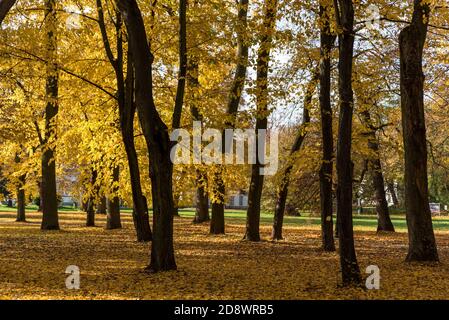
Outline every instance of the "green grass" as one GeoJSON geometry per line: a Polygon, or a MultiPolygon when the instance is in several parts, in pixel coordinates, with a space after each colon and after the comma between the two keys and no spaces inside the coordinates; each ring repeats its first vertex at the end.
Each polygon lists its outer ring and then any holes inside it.
{"type": "MultiPolygon", "coordinates": [[[[320,217],[316,216],[312,216],[307,213],[300,217],[286,216],[284,218],[284,224],[294,226],[320,226],[320,217]]],[[[354,227],[368,229],[376,230],[377,226],[377,220],[375,215],[371,214],[365,214],[359,215],[354,212],[354,227]]],[[[228,222],[235,223],[244,223],[246,218],[246,211],[242,210],[233,210],[229,209],[225,211],[225,216],[228,222]]],[[[433,226],[435,230],[442,231],[449,231],[449,217],[433,217],[433,226]]],[[[405,217],[404,215],[396,214],[392,214],[391,218],[396,230],[400,230],[405,231],[407,228],[405,217]]],[[[261,225],[271,225],[273,220],[273,214],[266,212],[261,212],[261,225]]],[[[188,217],[193,219],[195,213],[194,209],[189,208],[185,209],[179,209],[179,213],[181,217],[188,217]]],[[[7,212],[15,212],[16,208],[11,208],[0,204],[0,211],[7,212]]],[[[58,211],[65,212],[72,212],[80,210],[69,207],[61,207],[58,211]]],[[[37,211],[37,205],[28,205],[25,210],[33,212],[37,211]]],[[[132,209],[124,208],[122,212],[127,213],[131,213],[132,209]]]]}
{"type": "MultiPolygon", "coordinates": [[[[320,217],[307,215],[306,214],[300,217],[284,216],[284,225],[301,226],[313,225],[320,226],[320,217]]],[[[375,215],[358,215],[354,213],[353,218],[355,228],[367,228],[375,230],[377,229],[377,219],[375,215]]],[[[239,223],[243,223],[246,218],[246,211],[240,210],[226,210],[225,217],[232,222],[239,223]]],[[[435,230],[444,231],[449,231],[449,219],[445,217],[433,217],[433,226],[435,230]]],[[[404,215],[393,214],[391,217],[393,224],[397,230],[406,230],[407,228],[405,217],[404,215]]],[[[266,225],[271,225],[273,221],[273,215],[266,212],[261,212],[261,224],[266,225]]],[[[193,209],[180,209],[179,213],[181,217],[193,217],[195,213],[193,209]]],[[[335,216],[334,221],[335,223],[335,216]]]]}

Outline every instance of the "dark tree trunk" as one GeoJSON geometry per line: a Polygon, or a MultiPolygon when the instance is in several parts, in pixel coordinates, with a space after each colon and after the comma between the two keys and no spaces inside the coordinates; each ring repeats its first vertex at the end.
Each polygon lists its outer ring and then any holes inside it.
{"type": "Polygon", "coordinates": [[[384,180],[381,163],[379,155],[379,144],[377,139],[375,130],[371,122],[371,117],[368,110],[364,110],[362,114],[363,119],[368,130],[368,147],[372,152],[374,158],[369,159],[369,166],[371,170],[372,179],[372,183],[375,190],[376,207],[376,211],[378,219],[378,226],[377,231],[388,231],[395,232],[394,227],[391,221],[386,196],[384,180]]]}
{"type": "Polygon", "coordinates": [[[214,183],[212,192],[214,193],[212,203],[212,209],[211,207],[212,216],[210,226],[210,234],[224,234],[225,232],[224,206],[225,200],[225,187],[222,178],[221,171],[214,174],[214,183]]]}
{"type": "Polygon", "coordinates": [[[95,225],[95,205],[96,199],[98,196],[98,189],[96,185],[97,179],[98,174],[96,170],[92,169],[91,172],[91,180],[90,182],[92,186],[93,190],[93,191],[90,195],[88,201],[87,199],[86,212],[86,226],[89,227],[94,227],[95,225]]]}
{"type": "Polygon", "coordinates": [[[339,35],[339,87],[340,109],[339,129],[336,164],[338,181],[337,186],[337,209],[339,232],[339,245],[342,280],[343,285],[358,285],[362,282],[354,245],[352,210],[352,187],[353,177],[351,155],[352,121],[353,113],[352,67],[353,61],[353,55],[354,33],[353,27],[354,19],[354,13],[352,0],[338,0],[339,6],[339,21],[342,31],[339,35]]]}
{"type": "Polygon", "coordinates": [[[173,242],[173,215],[174,207],[173,200],[172,173],[173,169],[170,157],[170,152],[172,145],[169,140],[168,129],[158,114],[154,103],[152,91],[152,67],[153,57],[147,40],[145,28],[141,13],[135,0],[122,1],[118,0],[116,2],[126,22],[130,44],[133,54],[133,63],[135,70],[135,99],[143,134],[145,138],[149,154],[150,164],[149,168],[152,185],[153,213],[154,228],[150,263],[146,270],[150,272],[156,272],[176,269],[173,242]]]}
{"type": "MultiPolygon", "coordinates": [[[[248,46],[247,33],[248,0],[239,0],[238,5],[238,21],[237,40],[238,44],[237,53],[237,63],[233,81],[229,95],[225,123],[225,127],[230,129],[235,128],[235,123],[237,114],[241,99],[241,96],[244,88],[246,77],[248,61],[248,54],[249,50],[248,46]]],[[[215,191],[221,192],[221,194],[215,194],[212,198],[212,216],[210,229],[212,234],[221,234],[225,232],[224,214],[225,204],[224,200],[225,194],[225,186],[221,174],[222,174],[221,170],[214,175],[215,191]],[[214,200],[218,198],[218,202],[214,200]]],[[[225,144],[223,144],[223,153],[227,152],[225,144]]]]}
{"type": "Polygon", "coordinates": [[[209,213],[209,202],[207,190],[207,177],[204,173],[197,169],[197,179],[196,202],[196,207],[195,216],[193,222],[196,223],[202,223],[210,220],[209,213]]]}
{"type": "Polygon", "coordinates": [[[439,261],[433,229],[428,194],[427,157],[426,132],[424,109],[424,77],[422,67],[423,48],[425,43],[430,12],[430,7],[422,0],[415,0],[412,23],[401,31],[399,38],[400,48],[400,71],[402,120],[404,147],[405,169],[405,202],[409,241],[409,248],[406,261],[439,261]]]}
{"type": "Polygon", "coordinates": [[[97,206],[97,214],[106,214],[107,212],[106,201],[107,201],[105,196],[100,196],[99,202],[97,206]]]}
{"type": "Polygon", "coordinates": [[[1,0],[0,3],[0,27],[5,17],[12,7],[15,4],[16,0],[1,0]]]}
{"type": "Polygon", "coordinates": [[[257,106],[256,127],[256,158],[256,163],[252,165],[251,172],[251,179],[248,197],[248,203],[245,239],[251,241],[260,241],[259,227],[260,221],[260,208],[264,177],[260,170],[263,168],[259,158],[259,149],[265,145],[265,135],[260,136],[260,130],[266,130],[268,122],[268,75],[270,56],[270,51],[272,46],[273,34],[275,29],[277,6],[277,0],[266,0],[264,4],[264,19],[260,46],[258,51],[257,66],[257,77],[256,102],[257,106]]]}
{"type": "Polygon", "coordinates": [[[97,0],[98,20],[107,57],[114,69],[117,81],[117,96],[119,111],[121,133],[126,152],[129,171],[133,202],[133,220],[136,232],[137,241],[142,242],[151,241],[152,234],[149,222],[148,206],[142,192],[138,159],[134,139],[134,120],[136,108],[134,100],[134,69],[132,59],[132,48],[128,46],[127,75],[125,80],[124,73],[123,48],[122,29],[121,31],[122,21],[120,13],[116,12],[117,22],[116,28],[117,48],[116,59],[112,52],[106,29],[102,4],[101,0],[97,0]]]}
{"type": "MultiPolygon", "coordinates": [[[[113,191],[112,189],[113,194],[112,198],[107,198],[107,220],[106,229],[110,230],[113,229],[118,229],[122,228],[121,222],[120,211],[120,200],[118,194],[118,188],[114,187],[113,191]]],[[[113,167],[113,182],[114,184],[118,183],[119,179],[119,167],[113,167]]]]}
{"type": "Polygon", "coordinates": [[[41,230],[59,230],[57,193],[56,178],[55,153],[56,131],[56,119],[58,111],[58,69],[56,61],[57,49],[56,31],[57,25],[56,9],[55,0],[46,0],[45,5],[45,19],[47,59],[46,66],[46,94],[47,102],[45,110],[45,135],[41,161],[42,167],[42,194],[41,198],[43,215],[41,230]]]}
{"type": "Polygon", "coordinates": [[[394,207],[398,208],[399,207],[399,203],[396,192],[395,188],[394,183],[393,181],[388,181],[387,184],[388,192],[389,192],[392,199],[392,200],[394,207]]]}
{"type": "Polygon", "coordinates": [[[319,78],[320,86],[319,97],[321,121],[322,145],[322,162],[319,173],[320,187],[321,225],[321,231],[322,247],[324,251],[335,251],[335,247],[333,233],[333,193],[332,189],[333,181],[333,165],[334,153],[331,97],[331,53],[332,47],[335,41],[335,36],[331,34],[329,23],[330,18],[326,7],[320,6],[320,16],[323,20],[322,26],[320,30],[320,71],[319,78]]]}
{"type": "Polygon", "coordinates": [[[42,194],[42,181],[40,180],[39,179],[37,183],[38,187],[39,197],[39,201],[38,205],[37,212],[42,212],[42,205],[43,201],[42,194]]]}
{"type": "Polygon", "coordinates": [[[19,182],[17,188],[17,216],[16,221],[19,222],[24,222],[26,221],[25,202],[26,201],[25,196],[25,192],[24,187],[26,179],[26,175],[22,175],[18,178],[19,182]]]}
{"type": "MultiPolygon", "coordinates": [[[[288,194],[288,190],[290,179],[290,174],[293,167],[293,162],[289,161],[284,171],[280,187],[278,192],[274,215],[273,225],[271,239],[274,240],[282,240],[283,238],[282,232],[284,216],[286,206],[286,202],[288,194]]],[[[290,152],[290,156],[293,156],[296,152],[300,150],[307,133],[307,128],[310,122],[310,117],[309,112],[311,105],[313,94],[315,90],[317,77],[315,72],[313,77],[307,87],[304,102],[303,117],[302,124],[300,127],[293,145],[290,152]]]]}

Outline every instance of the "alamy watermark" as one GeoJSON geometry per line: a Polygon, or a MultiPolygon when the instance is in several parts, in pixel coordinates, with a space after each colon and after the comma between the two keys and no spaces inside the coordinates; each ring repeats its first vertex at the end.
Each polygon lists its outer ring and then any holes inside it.
{"type": "Polygon", "coordinates": [[[177,164],[202,164],[209,165],[220,164],[233,165],[254,164],[258,163],[262,165],[259,171],[260,175],[273,175],[277,172],[279,159],[278,148],[278,132],[274,130],[269,131],[265,129],[260,129],[256,130],[252,129],[224,129],[224,137],[222,130],[209,128],[203,131],[201,121],[194,121],[192,133],[185,129],[177,129],[172,132],[170,136],[170,140],[179,142],[172,148],[170,155],[172,163],[177,164]]]}
{"type": "Polygon", "coordinates": [[[70,275],[66,278],[65,283],[67,289],[71,290],[75,289],[76,290],[80,289],[80,270],[78,266],[74,265],[70,265],[66,268],[65,273],[70,275]]]}

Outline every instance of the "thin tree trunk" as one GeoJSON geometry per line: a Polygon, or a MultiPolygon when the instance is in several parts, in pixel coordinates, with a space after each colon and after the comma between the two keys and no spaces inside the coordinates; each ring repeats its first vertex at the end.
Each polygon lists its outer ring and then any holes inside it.
{"type": "Polygon", "coordinates": [[[210,220],[209,213],[209,202],[207,190],[207,175],[197,169],[197,180],[196,201],[196,205],[195,216],[193,222],[196,223],[202,223],[210,220]]]}
{"type": "Polygon", "coordinates": [[[335,41],[335,36],[331,34],[330,27],[328,7],[320,5],[320,15],[322,22],[320,32],[320,71],[319,78],[320,86],[319,97],[321,121],[322,145],[322,162],[319,173],[320,189],[321,223],[321,233],[322,247],[324,251],[335,251],[335,246],[333,234],[333,194],[332,190],[333,178],[333,163],[334,155],[332,114],[331,97],[331,53],[332,47],[335,41]]]}
{"type": "Polygon", "coordinates": [[[56,131],[56,119],[58,111],[58,81],[57,52],[57,41],[56,37],[57,21],[55,0],[46,0],[45,5],[45,21],[47,58],[46,67],[46,98],[47,102],[45,110],[45,138],[42,154],[42,198],[41,196],[43,216],[41,227],[42,230],[59,230],[56,176],[55,153],[56,131]]]}
{"type": "Polygon", "coordinates": [[[422,67],[422,58],[430,13],[429,4],[422,0],[414,0],[414,10],[411,24],[402,30],[399,37],[400,49],[400,67],[401,101],[405,167],[405,202],[409,241],[409,248],[406,261],[439,261],[438,254],[433,230],[428,193],[426,129],[425,125],[424,104],[424,77],[422,67]]]}
{"type": "MultiPolygon", "coordinates": [[[[118,194],[118,188],[114,187],[112,191],[113,195],[112,198],[107,198],[107,220],[106,229],[110,230],[113,229],[118,229],[122,228],[120,214],[120,200],[118,194]]],[[[119,167],[113,167],[113,182],[115,186],[119,181],[119,167]]]]}
{"type": "MultiPolygon", "coordinates": [[[[249,48],[248,43],[247,26],[248,8],[249,0],[239,0],[238,5],[238,10],[237,49],[237,63],[233,81],[228,98],[228,103],[225,122],[225,127],[230,129],[235,128],[235,123],[238,110],[240,104],[241,98],[245,83],[247,70],[249,48]]],[[[224,213],[225,205],[224,199],[225,197],[225,186],[222,177],[222,170],[220,169],[214,175],[213,182],[215,183],[214,192],[222,192],[222,194],[214,194],[211,199],[212,203],[212,216],[210,229],[212,234],[220,234],[225,233],[224,213]]],[[[224,143],[223,148],[224,153],[228,152],[224,143]]]]}
{"type": "MultiPolygon", "coordinates": [[[[288,195],[288,190],[290,179],[290,174],[293,167],[293,162],[289,161],[284,171],[277,197],[274,215],[273,225],[271,238],[274,240],[283,240],[282,230],[287,197],[288,195]]],[[[293,156],[296,152],[300,150],[307,133],[307,128],[310,122],[310,117],[309,112],[311,105],[313,94],[315,90],[317,77],[315,72],[307,88],[304,101],[303,116],[302,122],[293,145],[290,152],[290,156],[293,156]]]]}
{"type": "Polygon", "coordinates": [[[357,285],[361,283],[361,277],[354,246],[352,211],[352,192],[353,174],[351,156],[352,123],[353,111],[352,69],[353,59],[354,32],[353,28],[354,18],[354,12],[352,0],[338,0],[340,9],[336,8],[339,19],[338,23],[342,29],[339,35],[339,87],[340,109],[339,129],[337,149],[337,157],[336,161],[338,182],[337,185],[337,210],[339,230],[339,240],[340,260],[343,285],[357,285]]]}
{"type": "Polygon", "coordinates": [[[268,118],[268,72],[270,57],[270,52],[272,45],[273,34],[275,30],[276,15],[277,9],[277,0],[266,0],[264,4],[264,18],[262,34],[260,46],[258,53],[257,64],[257,78],[256,101],[257,106],[256,125],[256,155],[256,163],[252,165],[251,172],[251,179],[248,197],[248,203],[245,239],[251,241],[260,241],[259,227],[260,221],[260,208],[264,177],[261,173],[262,165],[259,158],[260,152],[260,148],[264,149],[265,141],[265,135],[260,136],[261,130],[267,130],[268,118]]]}
{"type": "Polygon", "coordinates": [[[91,180],[90,182],[92,186],[93,190],[93,191],[90,195],[88,201],[87,199],[86,212],[86,226],[89,227],[94,227],[95,225],[95,205],[96,199],[98,195],[96,183],[97,178],[98,174],[96,170],[92,168],[91,173],[91,180]]]}
{"type": "Polygon", "coordinates": [[[172,177],[173,168],[170,156],[170,151],[173,144],[169,141],[168,129],[156,109],[152,92],[152,66],[153,58],[147,38],[141,13],[135,0],[115,0],[126,22],[130,44],[133,54],[133,63],[135,70],[135,99],[143,134],[146,141],[150,160],[149,170],[152,183],[153,214],[154,228],[150,262],[147,271],[154,272],[177,269],[176,265],[173,244],[173,210],[174,212],[172,177]]]}
{"type": "Polygon", "coordinates": [[[395,188],[394,183],[393,181],[387,181],[387,185],[388,191],[390,194],[394,207],[398,208],[399,207],[399,203],[396,192],[395,188]]]}
{"type": "Polygon", "coordinates": [[[384,180],[381,163],[379,156],[379,144],[377,140],[376,134],[371,122],[371,117],[368,110],[364,110],[361,114],[368,130],[368,148],[371,150],[374,157],[368,160],[371,171],[372,179],[372,183],[375,190],[376,207],[376,211],[378,219],[378,226],[377,231],[388,231],[395,232],[394,227],[391,221],[386,196],[384,180]]]}
{"type": "Polygon", "coordinates": [[[137,241],[142,242],[151,241],[152,234],[149,222],[148,206],[142,191],[138,158],[135,146],[134,137],[134,119],[136,108],[134,100],[134,69],[132,59],[132,49],[128,45],[127,73],[126,80],[124,76],[123,48],[122,29],[122,20],[120,12],[116,12],[116,31],[117,53],[115,58],[113,55],[107,33],[104,16],[103,8],[101,0],[97,0],[98,20],[107,57],[114,69],[117,81],[117,93],[121,132],[127,158],[129,171],[133,202],[133,220],[136,232],[137,241]]]}
{"type": "Polygon", "coordinates": [[[212,212],[211,224],[210,225],[210,234],[224,234],[225,232],[224,206],[225,202],[225,187],[222,178],[221,171],[214,173],[213,177],[214,181],[213,182],[212,195],[213,195],[211,212],[212,212]]]}
{"type": "Polygon", "coordinates": [[[19,222],[24,222],[26,221],[25,202],[26,201],[25,196],[25,192],[24,187],[26,179],[26,175],[24,174],[19,177],[19,182],[17,188],[17,216],[16,221],[19,222]]]}

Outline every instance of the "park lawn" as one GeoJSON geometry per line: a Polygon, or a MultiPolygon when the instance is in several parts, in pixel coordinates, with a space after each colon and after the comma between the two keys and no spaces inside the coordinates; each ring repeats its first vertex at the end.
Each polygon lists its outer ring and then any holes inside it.
{"type": "Polygon", "coordinates": [[[97,215],[97,227],[85,228],[85,214],[77,212],[60,212],[61,231],[44,231],[39,230],[41,217],[40,213],[28,213],[28,223],[16,223],[14,212],[0,212],[0,299],[7,299],[445,299],[449,298],[449,231],[437,230],[436,234],[441,264],[410,264],[403,262],[407,252],[407,234],[403,232],[375,234],[375,227],[359,225],[355,229],[355,241],[359,264],[364,278],[366,267],[373,264],[379,266],[381,274],[381,286],[379,290],[347,289],[339,288],[339,259],[337,253],[325,253],[320,250],[320,230],[317,224],[306,224],[307,218],[296,218],[296,223],[287,223],[284,230],[285,240],[276,242],[268,241],[271,229],[269,221],[264,220],[261,227],[262,242],[256,243],[241,241],[244,231],[244,220],[240,212],[228,213],[226,235],[208,236],[208,223],[197,225],[191,223],[192,211],[183,210],[180,217],[174,218],[175,252],[179,270],[150,275],[141,271],[147,265],[150,245],[136,242],[130,213],[122,214],[123,229],[109,231],[104,229],[105,215],[97,215]],[[81,289],[69,290],[65,288],[66,268],[70,265],[77,265],[81,271],[81,289]]]}

